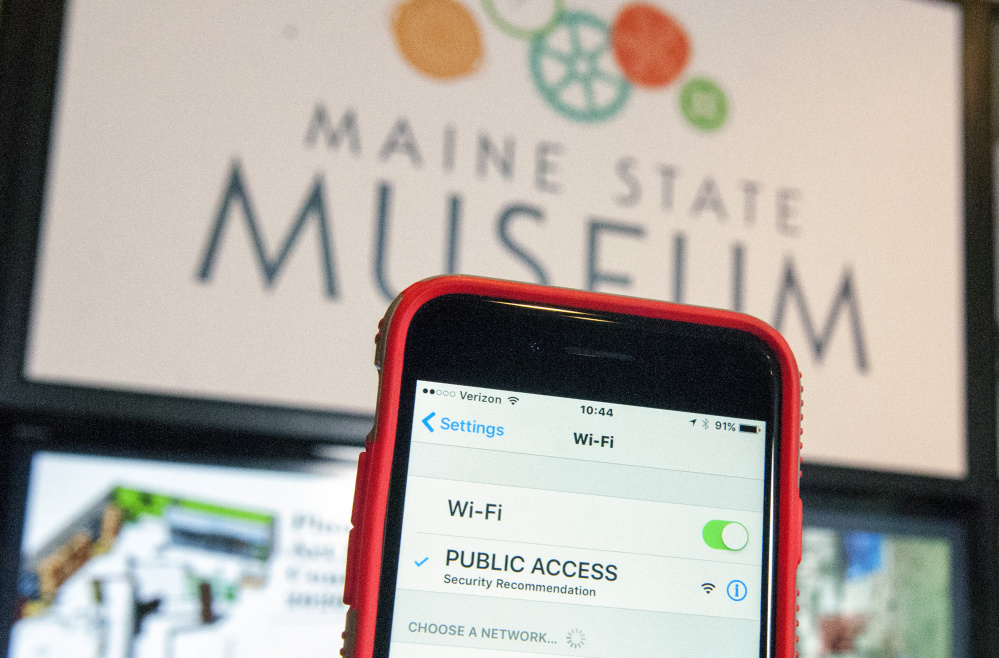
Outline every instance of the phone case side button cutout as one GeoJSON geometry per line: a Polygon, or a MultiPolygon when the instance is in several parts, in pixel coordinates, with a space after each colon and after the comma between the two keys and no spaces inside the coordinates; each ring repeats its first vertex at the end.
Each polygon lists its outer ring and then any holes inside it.
{"type": "Polygon", "coordinates": [[[401,292],[388,307],[383,317],[379,320],[377,332],[375,338],[376,349],[374,359],[374,365],[379,372],[381,371],[384,361],[386,349],[388,328],[392,317],[403,298],[403,294],[401,292]]]}
{"type": "Polygon", "coordinates": [[[366,450],[359,455],[351,518],[352,528],[349,533],[348,540],[347,563],[345,572],[343,600],[345,605],[351,605],[354,601],[354,591],[356,580],[356,574],[359,557],[361,551],[360,540],[360,533],[363,516],[366,484],[368,469],[368,454],[366,450]]]}

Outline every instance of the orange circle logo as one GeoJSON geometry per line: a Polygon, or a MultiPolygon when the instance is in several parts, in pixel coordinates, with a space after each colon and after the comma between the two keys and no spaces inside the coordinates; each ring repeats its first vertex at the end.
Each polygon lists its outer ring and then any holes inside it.
{"type": "Polygon", "coordinates": [[[666,86],[678,77],[688,62],[691,50],[689,37],[679,22],[658,8],[647,4],[631,4],[621,10],[612,28],[613,51],[616,59],[628,80],[639,86],[653,88],[666,86]]]}
{"type": "Polygon", "coordinates": [[[482,34],[472,14],[461,4],[455,0],[407,0],[396,7],[392,19],[392,25],[397,46],[407,61],[420,72],[430,77],[447,80],[463,77],[476,71],[481,64],[484,52],[482,34]]]}

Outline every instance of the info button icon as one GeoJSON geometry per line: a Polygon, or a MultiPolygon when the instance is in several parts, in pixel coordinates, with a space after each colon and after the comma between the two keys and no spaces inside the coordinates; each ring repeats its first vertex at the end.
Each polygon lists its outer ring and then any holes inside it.
{"type": "Polygon", "coordinates": [[[703,540],[708,547],[718,550],[741,551],[748,543],[748,532],[745,526],[738,522],[722,520],[710,520],[704,526],[702,532],[703,540]]]}

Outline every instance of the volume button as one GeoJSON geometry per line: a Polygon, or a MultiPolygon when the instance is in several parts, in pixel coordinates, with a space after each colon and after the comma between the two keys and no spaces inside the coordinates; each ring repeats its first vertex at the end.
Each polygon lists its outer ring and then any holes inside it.
{"type": "Polygon", "coordinates": [[[380,320],[378,324],[378,330],[375,337],[376,347],[374,362],[375,367],[380,372],[383,367],[386,349],[387,335],[392,316],[402,300],[404,294],[400,293],[392,302],[387,309],[384,315],[380,320]]]}
{"type": "Polygon", "coordinates": [[[347,561],[344,580],[343,603],[348,606],[354,605],[355,600],[354,598],[358,557],[360,551],[359,542],[360,528],[356,527],[349,530],[348,543],[347,561]]]}
{"type": "Polygon", "coordinates": [[[351,523],[353,527],[357,527],[361,525],[363,521],[363,511],[365,499],[365,494],[368,469],[368,461],[369,455],[367,451],[364,451],[359,454],[352,508],[351,519],[351,523]]]}
{"type": "Polygon", "coordinates": [[[357,623],[357,612],[355,608],[349,608],[346,614],[345,625],[345,629],[341,636],[344,641],[339,654],[344,658],[353,658],[355,654],[357,623]]]}

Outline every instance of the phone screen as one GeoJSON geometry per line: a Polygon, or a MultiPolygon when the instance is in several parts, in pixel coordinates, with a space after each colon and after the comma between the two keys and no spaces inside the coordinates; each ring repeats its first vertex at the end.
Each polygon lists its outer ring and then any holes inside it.
{"type": "MultiPolygon", "coordinates": [[[[394,473],[401,521],[387,541],[398,547],[395,578],[391,606],[387,650],[392,657],[508,656],[759,656],[765,652],[770,594],[769,556],[773,553],[773,424],[766,414],[723,415],[744,407],[719,405],[686,394],[686,384],[649,392],[647,399],[628,391],[589,397],[550,394],[539,382],[503,388],[477,385],[486,380],[513,381],[520,375],[495,374],[525,334],[514,327],[512,340],[475,362],[479,377],[416,377],[409,386],[398,433],[408,439],[405,469],[394,473]],[[656,405],[633,404],[654,399],[656,405]]],[[[552,370],[562,373],[547,390],[599,391],[670,377],[672,357],[694,358],[706,378],[714,367],[704,353],[644,351],[645,337],[611,354],[613,365],[593,365],[599,350],[576,348],[575,343],[595,344],[592,335],[568,337],[569,346],[544,343],[545,350],[559,353],[534,370],[535,379],[552,370]],[[564,380],[579,376],[600,385],[566,386],[564,380]],[[584,365],[572,370],[582,351],[584,365]]],[[[563,318],[553,336],[567,337],[563,318]]],[[[423,368],[422,372],[454,372],[446,368],[423,368]]]]}
{"type": "Polygon", "coordinates": [[[466,655],[467,648],[537,655],[659,656],[667,645],[678,655],[759,655],[765,422],[421,381],[417,386],[392,636],[392,656],[466,655]]]}

